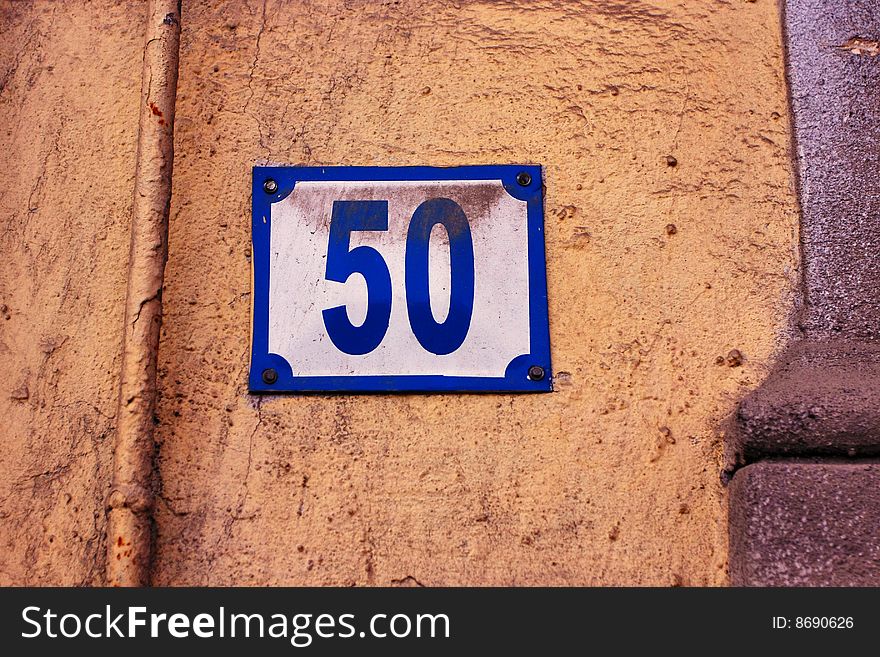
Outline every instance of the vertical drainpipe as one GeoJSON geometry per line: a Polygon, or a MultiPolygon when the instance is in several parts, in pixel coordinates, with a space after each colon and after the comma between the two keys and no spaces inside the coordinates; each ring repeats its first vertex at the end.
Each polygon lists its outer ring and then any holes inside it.
{"type": "Polygon", "coordinates": [[[880,4],[875,0],[783,0],[783,19],[801,223],[803,301],[795,317],[794,338],[765,382],[739,405],[728,446],[732,479],[730,490],[730,578],[733,585],[880,585],[880,294],[880,4]]]}
{"type": "Polygon", "coordinates": [[[180,26],[180,0],[151,0],[149,4],[143,61],[140,112],[131,226],[131,234],[124,332],[111,491],[108,498],[106,578],[109,586],[149,586],[152,546],[152,513],[154,498],[153,472],[157,358],[162,311],[162,291],[167,251],[168,222],[173,162],[173,128],[178,69],[180,26]]]}

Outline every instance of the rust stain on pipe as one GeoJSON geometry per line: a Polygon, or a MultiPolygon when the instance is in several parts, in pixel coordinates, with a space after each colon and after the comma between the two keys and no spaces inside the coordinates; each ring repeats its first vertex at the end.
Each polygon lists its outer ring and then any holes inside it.
{"type": "Polygon", "coordinates": [[[123,348],[112,486],[108,500],[107,581],[110,586],[144,586],[149,584],[152,538],[154,427],[157,357],[162,310],[161,297],[167,253],[168,220],[173,160],[173,126],[178,70],[180,26],[180,0],[150,0],[142,74],[142,85],[135,181],[132,210],[131,237],[123,348]]]}

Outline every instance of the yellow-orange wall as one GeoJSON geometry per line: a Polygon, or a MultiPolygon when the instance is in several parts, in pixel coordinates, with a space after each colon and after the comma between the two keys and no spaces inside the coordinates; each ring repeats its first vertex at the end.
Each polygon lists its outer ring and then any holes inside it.
{"type": "MultiPolygon", "coordinates": [[[[779,19],[775,2],[530,0],[466,2],[230,2],[184,2],[169,254],[160,358],[157,548],[153,577],[156,584],[723,584],[726,580],[726,517],[719,477],[723,421],[745,391],[759,382],[785,335],[797,265],[797,215],[792,187],[779,19]],[[250,312],[250,168],[255,164],[445,165],[520,162],[543,164],[552,351],[557,391],[550,395],[250,396],[246,387],[250,312]],[[735,348],[745,357],[740,367],[715,361],[735,348]]],[[[141,2],[0,2],[0,149],[7,161],[0,175],[0,305],[0,406],[5,450],[0,458],[0,583],[102,583],[104,506],[110,474],[140,78],[144,8],[141,2]]]]}

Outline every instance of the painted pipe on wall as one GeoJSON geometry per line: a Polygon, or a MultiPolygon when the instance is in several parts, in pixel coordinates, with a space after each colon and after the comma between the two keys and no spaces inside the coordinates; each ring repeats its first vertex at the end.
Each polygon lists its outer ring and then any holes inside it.
{"type": "Polygon", "coordinates": [[[178,70],[180,27],[180,0],[151,0],[149,4],[142,73],[141,102],[131,225],[131,236],[124,332],[112,485],[108,501],[107,560],[107,584],[113,586],[148,586],[152,546],[152,510],[155,496],[153,471],[157,357],[162,311],[162,291],[167,253],[168,224],[173,162],[173,129],[178,70]]]}

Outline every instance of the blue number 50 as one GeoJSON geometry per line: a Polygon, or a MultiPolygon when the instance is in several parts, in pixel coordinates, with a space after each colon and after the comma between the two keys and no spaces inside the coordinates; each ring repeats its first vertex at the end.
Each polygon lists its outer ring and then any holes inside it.
{"type": "MultiPolygon", "coordinates": [[[[474,257],[472,236],[465,213],[458,204],[448,198],[434,198],[424,202],[416,209],[408,228],[405,259],[405,286],[408,315],[413,333],[425,350],[440,355],[449,354],[458,349],[466,338],[472,317],[474,300],[474,257]],[[450,302],[446,319],[441,324],[435,321],[431,308],[429,285],[428,252],[432,228],[438,224],[442,224],[449,238],[451,274],[450,302]]],[[[387,265],[379,253],[371,247],[361,246],[350,250],[351,231],[384,231],[388,229],[388,201],[333,201],[325,278],[344,284],[353,273],[362,273],[368,288],[367,315],[362,325],[356,327],[349,321],[345,305],[323,310],[324,322],[331,341],[340,351],[353,355],[362,355],[373,351],[383,340],[389,326],[392,299],[391,278],[387,265]]]]}

